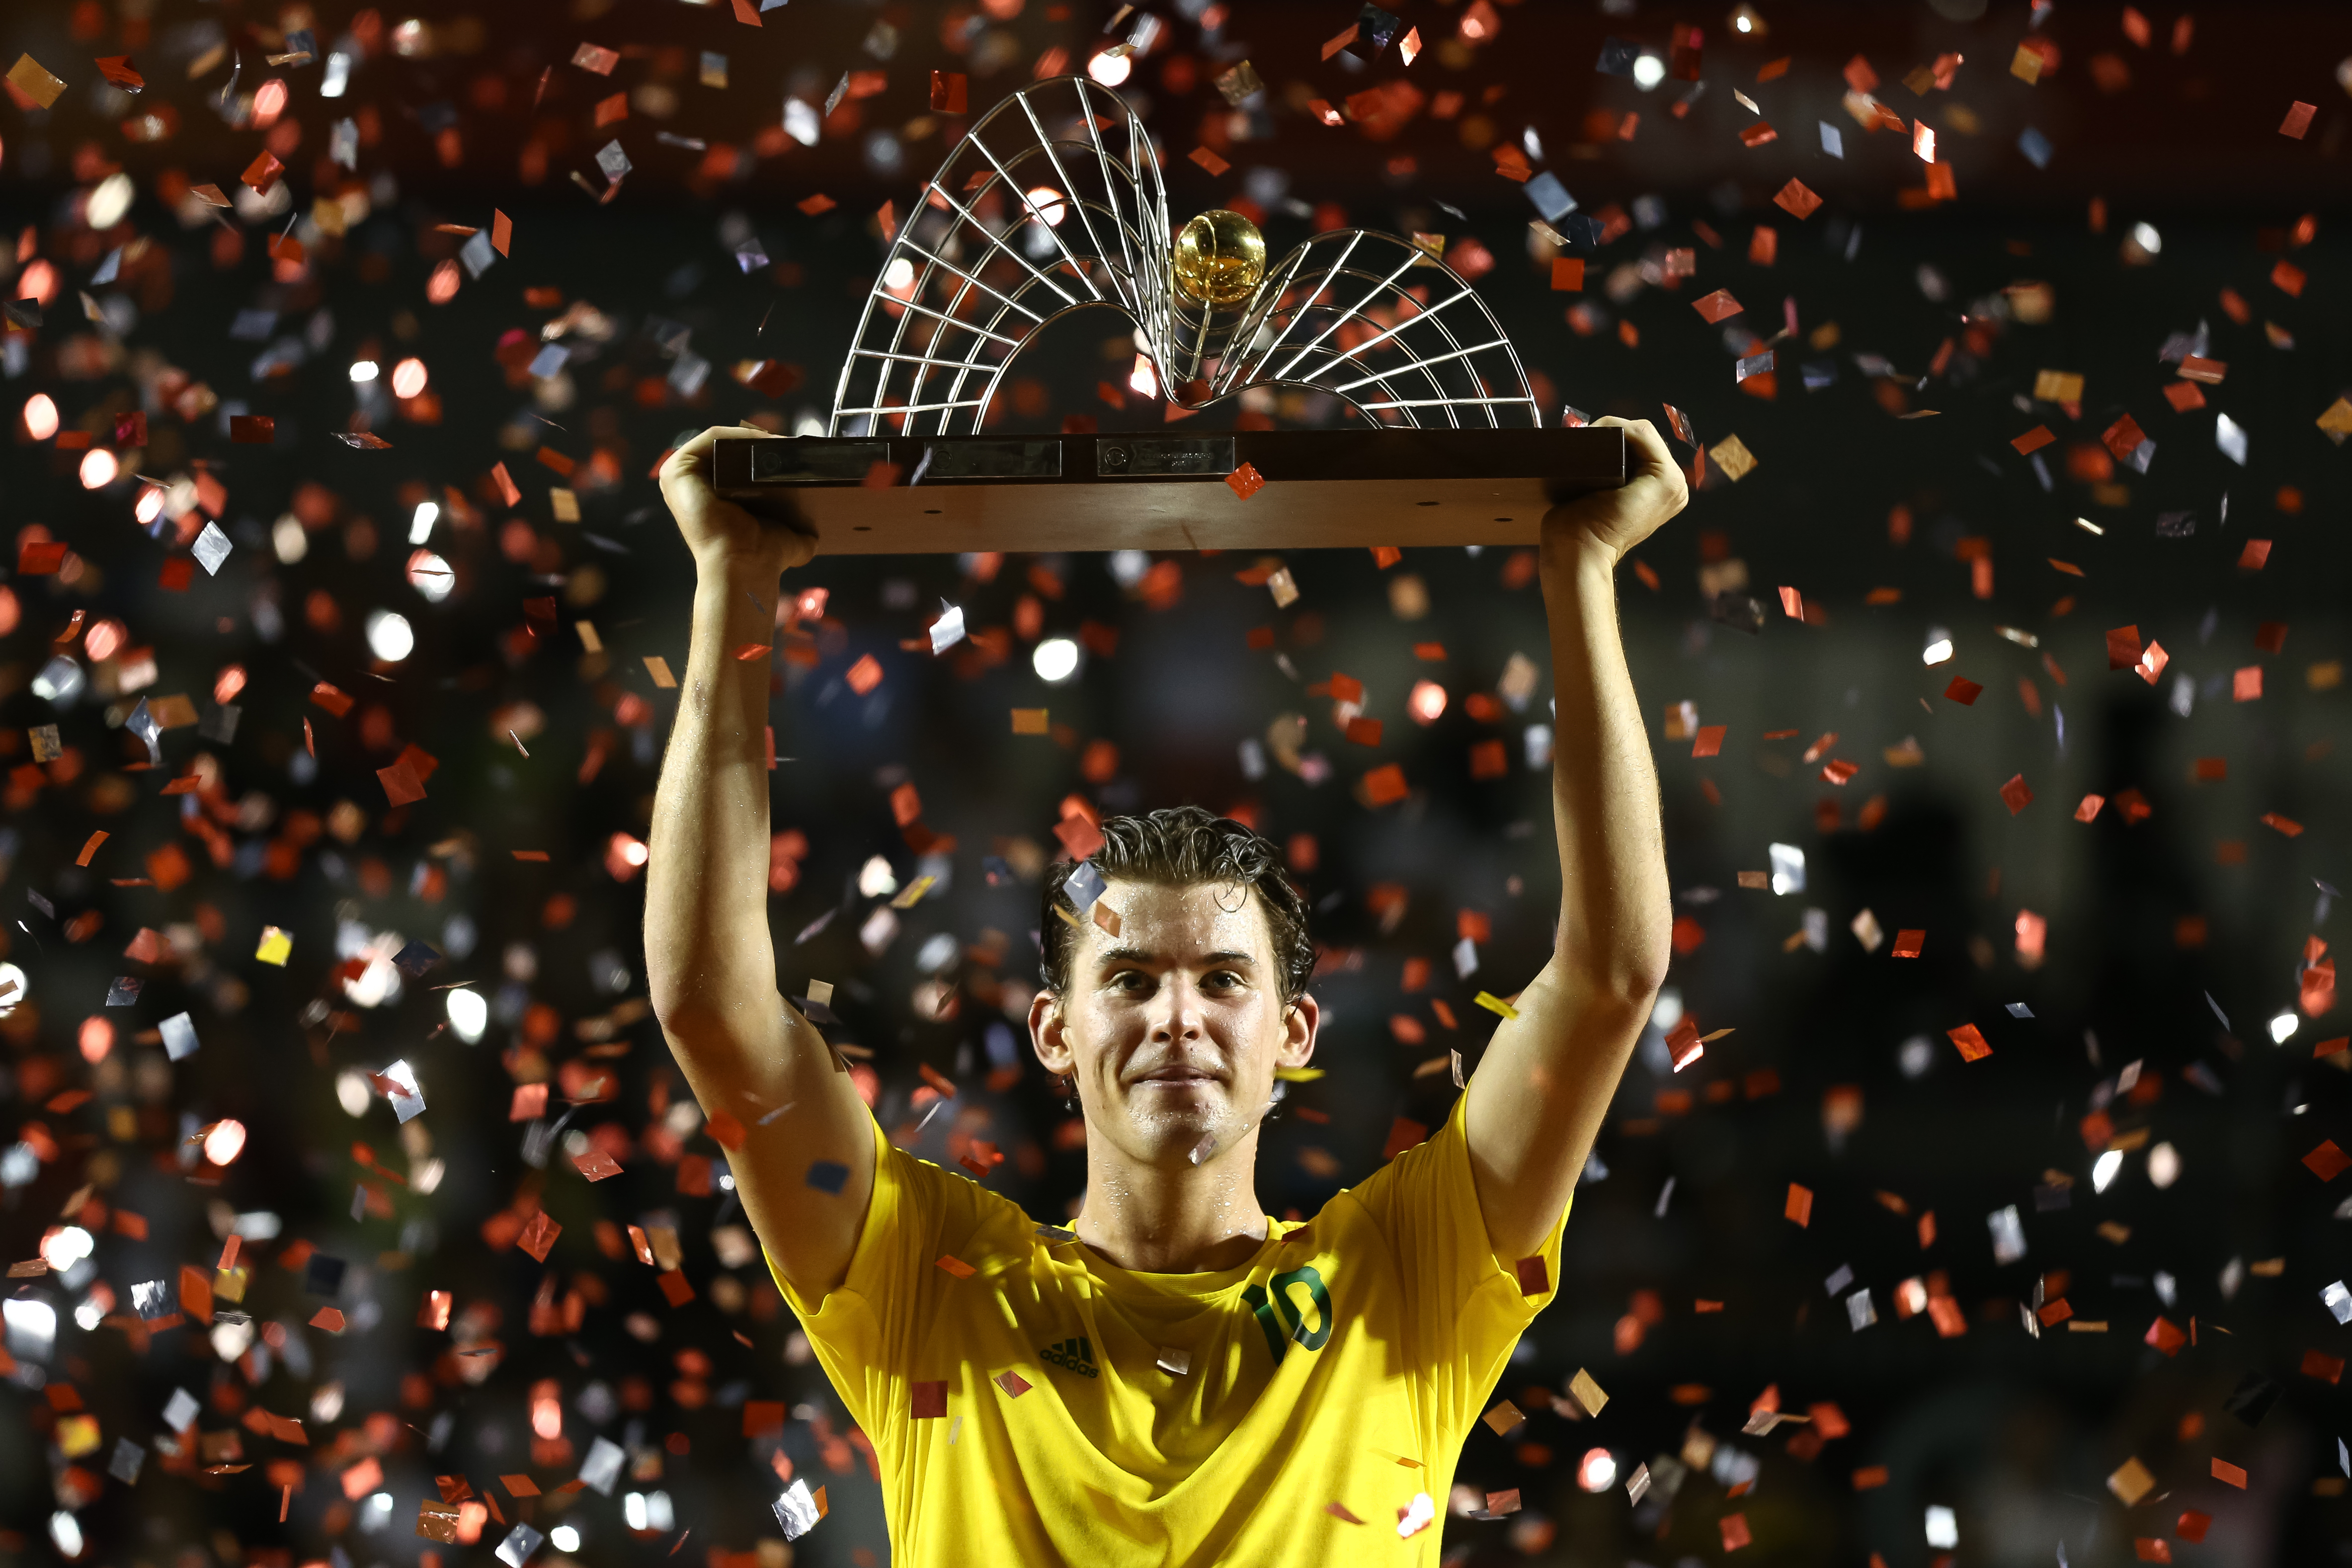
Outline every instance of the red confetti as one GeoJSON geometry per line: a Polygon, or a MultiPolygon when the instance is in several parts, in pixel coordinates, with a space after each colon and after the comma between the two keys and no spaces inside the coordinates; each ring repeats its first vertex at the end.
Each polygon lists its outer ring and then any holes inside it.
{"type": "Polygon", "coordinates": [[[1801,221],[1807,218],[1822,205],[1822,199],[1799,180],[1792,177],[1773,198],[1775,203],[1801,221]]]}
{"type": "Polygon", "coordinates": [[[1710,324],[1717,323],[1742,311],[1744,308],[1727,290],[1719,289],[1693,301],[1693,308],[1710,324]]]}
{"type": "Polygon", "coordinates": [[[563,1227],[550,1217],[543,1209],[535,1212],[516,1239],[516,1244],[534,1259],[542,1263],[563,1227]]]}

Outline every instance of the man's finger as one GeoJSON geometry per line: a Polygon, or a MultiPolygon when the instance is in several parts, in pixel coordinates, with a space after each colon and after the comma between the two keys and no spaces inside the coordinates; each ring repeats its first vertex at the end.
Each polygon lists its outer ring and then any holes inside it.
{"type": "Polygon", "coordinates": [[[1630,420],[1611,416],[1598,423],[1615,426],[1622,430],[1632,449],[1633,461],[1629,482],[1645,479],[1663,479],[1671,474],[1679,478],[1679,470],[1664,438],[1652,421],[1630,420]]]}
{"type": "Polygon", "coordinates": [[[673,451],[663,466],[663,483],[673,476],[682,478],[699,471],[709,458],[718,439],[723,437],[740,437],[747,433],[765,437],[768,433],[753,426],[709,426],[673,451]]]}

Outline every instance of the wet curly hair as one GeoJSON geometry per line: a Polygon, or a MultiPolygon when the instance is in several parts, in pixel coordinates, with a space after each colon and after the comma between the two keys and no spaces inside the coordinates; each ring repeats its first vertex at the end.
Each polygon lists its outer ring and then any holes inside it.
{"type": "MultiPolygon", "coordinates": [[[[1255,889],[1267,921],[1283,1003],[1292,1002],[1306,991],[1315,961],[1305,900],[1281,869],[1280,853],[1273,843],[1243,824],[1194,805],[1105,818],[1099,825],[1105,844],[1089,859],[1103,877],[1170,885],[1238,884],[1255,889]]],[[[1082,862],[1056,860],[1045,874],[1041,908],[1041,981],[1055,994],[1066,990],[1076,931],[1056,910],[1066,882],[1082,862]]]]}

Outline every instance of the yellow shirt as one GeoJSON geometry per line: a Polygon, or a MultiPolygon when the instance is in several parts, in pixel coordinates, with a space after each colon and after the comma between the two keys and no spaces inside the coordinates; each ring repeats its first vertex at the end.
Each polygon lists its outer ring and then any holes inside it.
{"type": "Polygon", "coordinates": [[[897,1568],[961,1568],[972,1563],[1098,1568],[1353,1563],[1435,1564],[1457,1455],[1524,1328],[1549,1300],[1558,1278],[1559,1226],[1546,1239],[1540,1291],[1524,1295],[1515,1262],[1494,1257],[1477,1204],[1459,1098],[1442,1130],[1298,1225],[1268,1219],[1268,1238],[1244,1266],[1211,1273],[1150,1275],[1115,1268],[1062,1232],[1045,1233],[1011,1200],[893,1147],[878,1128],[872,1201],[843,1287],[814,1302],[775,1276],[836,1390],[875,1447],[897,1568]],[[1398,1526],[1417,1499],[1428,1523],[1402,1537],[1398,1526]]]}

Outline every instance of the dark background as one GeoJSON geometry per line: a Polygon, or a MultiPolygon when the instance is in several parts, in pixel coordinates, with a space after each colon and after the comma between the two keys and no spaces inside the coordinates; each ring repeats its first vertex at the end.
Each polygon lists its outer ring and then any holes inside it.
{"type": "MultiPolygon", "coordinates": [[[[1404,10],[1426,51],[1318,60],[1346,5],[1150,7],[1163,26],[1126,87],[1166,151],[1172,215],[1252,201],[1277,254],[1323,222],[1479,239],[1497,265],[1478,280],[1539,376],[1548,416],[1686,409],[1704,443],[1737,432],[1759,466],[1735,484],[1712,468],[1623,580],[1626,642],[1658,750],[1685,950],[1672,995],[1712,1033],[1701,1061],[1668,1072],[1654,1032],[1579,1192],[1558,1301],[1497,1391],[1533,1414],[1509,1436],[1474,1432],[1459,1479],[1522,1490],[1507,1522],[1448,1519],[1447,1560],[1927,1563],[1931,1507],[1954,1510],[1960,1563],[2337,1562],[2345,1333],[2320,1301],[2342,1270],[2340,1192],[2297,1162],[2347,1130],[2339,1012],[2273,1036],[2309,939],[2340,942],[2346,457],[2314,422],[2348,386],[2341,225],[2351,36],[2339,7],[1773,5],[1743,40],[1728,16],[1529,0],[1404,10]],[[1488,146],[1533,132],[1584,211],[1655,209],[1563,296],[1488,146]],[[1958,199],[1927,205],[1922,166],[1896,133],[1866,134],[1838,103],[1858,53],[1879,100],[1927,119],[1958,199]],[[1299,107],[1396,79],[1465,95],[1389,141],[1299,107]],[[1704,28],[1703,93],[1591,68],[1603,41],[1704,28]],[[1743,344],[1688,309],[1727,287],[1780,343],[1773,396],[1734,384],[1743,344]],[[1697,1430],[1721,1440],[1712,1471],[1631,1508],[1621,1486],[1697,1430]],[[1740,563],[1769,615],[1750,635],[1709,617],[1699,569],[1740,563]],[[2228,363],[2204,407],[2177,412],[2172,333],[2228,363]],[[2157,444],[2147,473],[2087,479],[2127,412],[2157,444]],[[2108,627],[2134,626],[2172,661],[2152,686],[2105,658],[2108,627]],[[1808,886],[1741,888],[1775,842],[1801,849],[1808,886]],[[1728,728],[1720,757],[1665,738],[1671,704],[1728,728]],[[1207,84],[1246,57],[1266,94],[1238,115],[1207,84]],[[2060,1298],[2104,1333],[2026,1328],[2021,1310],[2060,1298]],[[1843,1420],[1741,1436],[1752,1402],[1843,1420]],[[1611,1395],[1596,1421],[1552,1399],[1580,1367],[1611,1395]],[[2028,1250],[1997,1265],[1985,1216],[2015,1205],[2028,1250]],[[2032,400],[2043,370],[2085,377],[2077,409],[2032,400]],[[1954,1304],[1942,1333],[1898,1289],[1918,1279],[1954,1304]],[[1769,198],[1792,175],[1825,198],[1794,221],[1769,198]],[[2155,1478],[2126,1509],[2107,1477],[2136,1456],[2155,1478]],[[1946,90],[1900,79],[1946,52],[1965,57],[1946,90]],[[2047,38],[2054,70],[2010,73],[2020,40],[2047,38]],[[2047,486],[2009,444],[2045,424],[2047,486]],[[1849,932],[1925,930],[1917,960],[1849,932]],[[2015,319],[2014,285],[2047,286],[2046,321],[2015,319]],[[1965,1063],[1945,1031],[1973,1023],[1994,1054],[1965,1063]],[[2214,444],[2214,412],[2248,436],[2244,467],[2214,444]],[[2021,910],[2047,920],[2037,966],[2021,957],[2021,910]],[[1878,1321],[1850,1328],[1843,1295],[1867,1288],[1878,1321]],[[2302,139],[2276,128],[2293,100],[2318,111],[2302,139]],[[1802,1228],[1783,1217],[1790,1183],[1815,1194],[1802,1228]],[[2177,1152],[2178,1180],[2149,1181],[2149,1148],[2177,1152]],[[1755,226],[1778,232],[1769,266],[1747,260],[1755,226]],[[1213,180],[1187,154],[1211,144],[1233,165],[1213,180]],[[2231,699],[2233,672],[2263,672],[2258,700],[2231,699]],[[2000,788],[2021,775],[2032,801],[2012,816],[2000,788]]],[[[54,107],[0,109],[0,215],[39,323],[11,331],[5,509],[16,542],[64,540],[66,573],[8,576],[7,1258],[71,1259],[16,1279],[62,1327],[47,1354],[11,1338],[0,1545],[172,1565],[490,1560],[414,1533],[436,1476],[462,1476],[590,1562],[755,1552],[777,1568],[778,1452],[831,1500],[794,1561],[887,1556],[877,1489],[722,1190],[644,1011],[635,868],[614,836],[643,837],[670,701],[643,658],[682,668],[691,571],[647,477],[683,434],[754,416],[791,431],[828,393],[884,249],[871,215],[904,211],[961,123],[929,111],[929,72],[966,71],[978,110],[1092,54],[1110,9],[803,1],[751,30],[724,7],[652,1],[283,11],[187,0],[12,8],[0,49],[67,82],[54,107]],[[80,452],[33,439],[22,416],[45,394],[71,432],[168,484],[209,466],[236,550],[180,592],[157,585],[203,513],[138,526],[139,480],[85,489],[80,452]],[[186,1323],[149,1331],[131,1287],[212,1274],[237,1214],[270,1356],[231,1365],[186,1323]],[[593,1186],[511,1116],[518,1082],[580,1105],[563,1128],[623,1175],[593,1186]],[[276,135],[291,203],[183,217],[276,135]],[[513,218],[512,254],[438,305],[427,281],[465,237],[513,218]],[[518,1500],[494,1477],[553,1489],[601,1436],[628,1450],[625,1479],[598,1493],[518,1500]],[[675,1226],[695,1300],[672,1308],[617,1226],[675,1226]],[[544,322],[591,304],[610,324],[541,384],[524,370],[544,322]],[[775,129],[849,70],[884,73],[813,148],[775,129]],[[423,941],[446,955],[393,1000],[339,963],[423,941]],[[428,499],[445,511],[428,543],[456,573],[445,603],[406,581],[408,522],[428,499]],[[290,28],[353,57],[347,90],[267,62],[290,28]],[[123,731],[137,697],[187,693],[202,721],[146,749],[123,731]],[[390,810],[372,772],[414,744],[437,760],[425,799],[390,810]],[[363,1075],[404,1059],[429,1108],[403,1130],[363,1075]],[[417,356],[428,397],[355,390],[347,367],[417,356]],[[616,135],[635,165],[601,205],[568,177],[616,135]],[[160,1414],[176,1387],[241,1454],[173,1438],[160,1414]],[[542,445],[579,463],[580,522],[559,524],[542,445]],[[29,684],[68,653],[96,684],[62,710],[29,684]],[[478,1045],[443,1026],[465,982],[492,1004],[478,1045]],[[512,1243],[541,1205],[564,1229],[542,1266],[512,1243]],[[370,611],[414,624],[415,649],[371,657],[370,611]],[[136,198],[94,234],[88,204],[119,168],[136,198]],[[211,1167],[190,1137],[238,1118],[236,1161],[211,1167]],[[203,1040],[166,1065],[157,1028],[185,1008],[203,1040]],[[769,398],[733,375],[773,359],[803,379],[769,398]],[[743,1436],[746,1400],[783,1400],[782,1437],[743,1436]],[[147,85],[108,90],[92,60],[127,53],[147,85]],[[608,80],[566,63],[583,39],[621,52],[608,80]],[[277,421],[273,445],[235,445],[231,409],[277,421]],[[236,666],[233,740],[217,739],[216,679],[236,666]],[[356,174],[328,162],[331,125],[361,132],[356,174]],[[67,757],[37,768],[26,731],[56,723],[67,757]],[[415,1326],[425,1291],[452,1292],[449,1330],[415,1326]],[[276,129],[248,101],[276,79],[291,90],[276,129]],[[291,934],[283,968],[255,962],[261,928],[291,934]],[[135,1485],[108,1478],[119,1441],[143,1450],[135,1485]],[[117,444],[116,416],[143,408],[143,448],[117,444]],[[321,679],[359,702],[346,716],[310,701],[321,679]],[[700,51],[728,57],[723,90],[698,82],[700,51]],[[118,974],[145,981],[129,1007],[101,1005],[118,974]],[[232,336],[240,311],[277,311],[258,339],[232,336]],[[524,492],[510,510],[488,476],[502,460],[524,492]]],[[[819,560],[826,606],[777,665],[775,829],[806,837],[773,902],[782,982],[838,987],[836,1037],[869,1049],[886,1126],[912,1126],[928,1064],[959,1086],[910,1146],[948,1163],[977,1137],[1008,1154],[987,1180],[1044,1219],[1065,1214],[1084,1173],[1065,1110],[1016,1038],[1050,829],[1074,790],[1107,811],[1191,801],[1244,810],[1287,847],[1317,908],[1328,1075],[1287,1100],[1261,1162],[1275,1212],[1310,1212],[1373,1168],[1400,1116],[1433,1123],[1451,1094],[1437,1057],[1541,963],[1558,907],[1544,771],[1524,765],[1543,687],[1497,723],[1465,710],[1517,653],[1546,662],[1537,592],[1507,550],[1293,553],[1292,606],[1241,583],[1252,557],[1172,557],[1181,591],[1123,591],[1106,557],[819,560]],[[856,887],[876,856],[905,884],[922,860],[893,819],[894,789],[954,843],[946,884],[877,956],[856,887]],[[1293,713],[1331,777],[1244,776],[1241,743],[1293,713]],[[1095,650],[1068,686],[1031,671],[1029,644],[1092,624],[1095,650]],[[909,650],[942,597],[1003,658],[909,650]],[[1309,694],[1335,670],[1360,679],[1377,754],[1309,694]],[[1409,800],[1381,811],[1351,793],[1370,767],[1400,763],[1409,800]],[[1488,917],[1474,978],[1452,970],[1464,911],[1488,917]],[[1053,739],[1012,738],[1009,708],[1050,705],[1053,739]],[[1475,781],[1468,752],[1502,738],[1513,769],[1475,781]],[[1414,723],[1416,679],[1445,687],[1446,711],[1414,723]],[[872,653],[885,679],[858,697],[845,673],[872,653]]],[[[1107,314],[1059,323],[1023,365],[1006,429],[1157,418],[1092,390],[1133,360],[1107,314]]]]}

